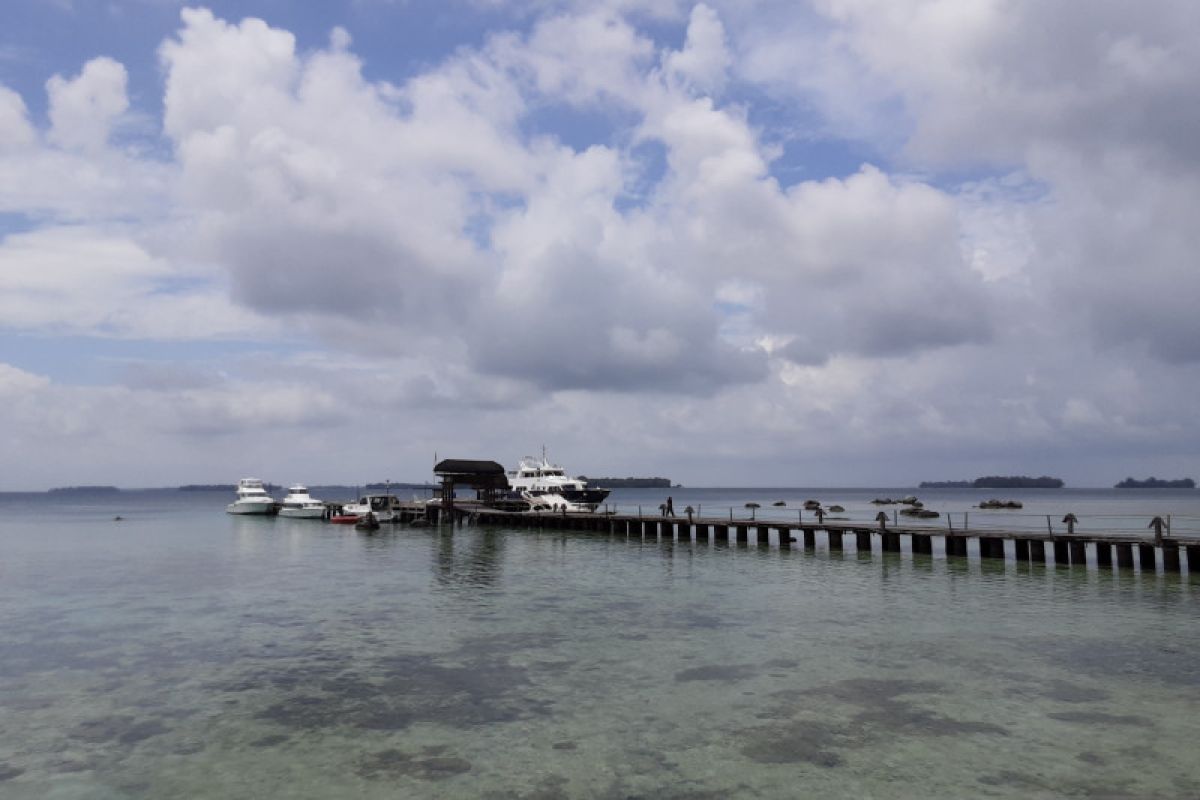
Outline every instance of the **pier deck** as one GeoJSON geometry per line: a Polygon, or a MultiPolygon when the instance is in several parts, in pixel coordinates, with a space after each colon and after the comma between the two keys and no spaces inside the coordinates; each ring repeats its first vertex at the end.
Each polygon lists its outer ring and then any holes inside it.
{"type": "MultiPolygon", "coordinates": [[[[1090,563],[1101,569],[1132,568],[1136,559],[1142,571],[1186,572],[1200,575],[1200,535],[1171,536],[1161,525],[1145,533],[1125,532],[1054,533],[1031,530],[959,529],[921,524],[868,523],[842,520],[816,521],[719,517],[651,516],[623,513],[570,513],[502,511],[464,502],[453,507],[453,520],[512,527],[582,531],[678,541],[752,543],[769,547],[773,538],[777,547],[815,549],[819,536],[829,551],[844,551],[848,537],[857,552],[933,554],[935,541],[947,557],[977,557],[983,559],[1009,559],[1022,562],[1085,566],[1090,563]]],[[[444,510],[431,506],[424,510],[434,522],[444,510]]]]}

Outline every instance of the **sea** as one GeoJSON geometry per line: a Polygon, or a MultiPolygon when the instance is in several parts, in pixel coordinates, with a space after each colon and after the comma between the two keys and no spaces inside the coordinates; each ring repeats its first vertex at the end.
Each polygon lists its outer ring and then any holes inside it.
{"type": "MultiPolygon", "coordinates": [[[[91,494],[0,494],[0,799],[179,798],[1200,798],[1200,574],[1086,569],[922,555],[845,552],[710,542],[650,540],[620,535],[471,526],[386,527],[372,535],[319,521],[227,516],[225,492],[157,490],[91,494]]],[[[609,507],[654,516],[669,495],[677,513],[792,518],[810,498],[853,520],[897,509],[870,501],[915,495],[940,515],[927,524],[1061,529],[1063,516],[1076,514],[1078,530],[1145,531],[1154,517],[1167,518],[1178,537],[1200,532],[1200,492],[1184,490],[669,489],[614,490],[609,507]],[[983,513],[977,503],[992,497],[1022,501],[1019,511],[983,513]]]]}

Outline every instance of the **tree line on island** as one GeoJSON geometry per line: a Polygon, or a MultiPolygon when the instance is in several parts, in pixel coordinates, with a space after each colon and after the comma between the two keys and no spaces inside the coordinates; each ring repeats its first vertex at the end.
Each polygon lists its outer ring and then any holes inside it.
{"type": "Polygon", "coordinates": [[[1047,476],[1034,477],[1022,476],[986,476],[969,481],[924,481],[919,484],[919,488],[931,488],[935,489],[952,488],[1049,488],[1053,489],[1062,488],[1065,484],[1061,479],[1047,476]]]}
{"type": "Polygon", "coordinates": [[[1158,479],[1152,476],[1145,480],[1137,480],[1131,477],[1128,477],[1115,485],[1114,488],[1160,488],[1183,489],[1194,489],[1196,485],[1194,480],[1190,478],[1186,478],[1170,480],[1166,479],[1158,479]]]}
{"type": "Polygon", "coordinates": [[[614,478],[608,477],[590,478],[582,475],[578,477],[588,485],[597,488],[673,488],[670,479],[659,477],[636,477],[614,478]]]}

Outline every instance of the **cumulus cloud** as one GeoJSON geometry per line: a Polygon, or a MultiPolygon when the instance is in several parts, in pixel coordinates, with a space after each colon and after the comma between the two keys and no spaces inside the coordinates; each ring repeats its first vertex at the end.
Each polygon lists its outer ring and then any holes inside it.
{"type": "Polygon", "coordinates": [[[49,101],[49,114],[51,125],[48,136],[51,141],[64,147],[98,151],[106,145],[115,120],[128,109],[129,103],[126,94],[127,73],[123,65],[107,57],[100,57],[87,62],[79,75],[69,80],[57,75],[51,78],[46,85],[49,101]]]}
{"type": "MultiPolygon", "coordinates": [[[[887,479],[869,465],[903,449],[908,469],[955,459],[965,469],[1051,471],[1065,452],[1128,453],[1195,447],[1182,399],[1194,395],[1200,333],[1189,299],[1200,294],[1200,273],[1189,266],[1200,236],[1189,215],[1200,194],[1196,74],[1200,19],[1187,3],[1095,3],[1088,11],[1036,3],[838,0],[677,2],[493,4],[514,23],[392,82],[369,76],[347,30],[311,48],[281,25],[187,8],[161,47],[164,149],[135,148],[117,134],[129,113],[126,67],[107,57],[85,62],[76,76],[49,79],[45,126],[17,93],[0,86],[0,211],[19,214],[31,228],[0,241],[0,320],[7,330],[154,340],[303,342],[305,355],[236,358],[223,365],[128,364],[117,386],[76,388],[12,367],[0,370],[0,391],[23,398],[17,425],[40,422],[65,441],[104,444],[88,427],[107,417],[126,436],[143,429],[175,444],[253,429],[264,433],[247,461],[264,460],[303,426],[343,434],[356,418],[408,414],[430,428],[394,443],[414,463],[450,446],[505,450],[516,437],[564,442],[562,458],[620,474],[631,446],[662,467],[689,464],[688,481],[721,479],[699,466],[689,441],[753,474],[742,452],[765,454],[762,482],[788,464],[800,480],[819,480],[812,465],[844,458],[843,483],[887,479]],[[820,179],[792,181],[787,144],[814,138],[861,143],[871,162],[820,179]],[[554,128],[556,118],[589,121],[588,136],[571,138],[554,128]]],[[[220,464],[221,444],[203,444],[197,463],[220,464]]],[[[53,443],[5,427],[27,447],[53,443]]]]}
{"type": "Polygon", "coordinates": [[[163,259],[156,258],[128,236],[83,226],[40,229],[7,237],[0,244],[0,325],[10,330],[61,335],[90,335],[125,338],[184,340],[270,334],[273,325],[232,305],[222,287],[180,272],[163,259]]]}

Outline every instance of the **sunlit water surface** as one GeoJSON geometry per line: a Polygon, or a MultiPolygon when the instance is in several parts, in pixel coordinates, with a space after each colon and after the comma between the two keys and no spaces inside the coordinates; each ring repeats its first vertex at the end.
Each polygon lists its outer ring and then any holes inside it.
{"type": "Polygon", "coordinates": [[[1200,577],[1109,573],[952,560],[703,544],[485,528],[389,529],[372,536],[320,522],[229,517],[222,496],[6,500],[0,507],[0,798],[478,797],[482,798],[933,797],[1200,797],[1200,626],[1196,622],[1200,577]]]}

